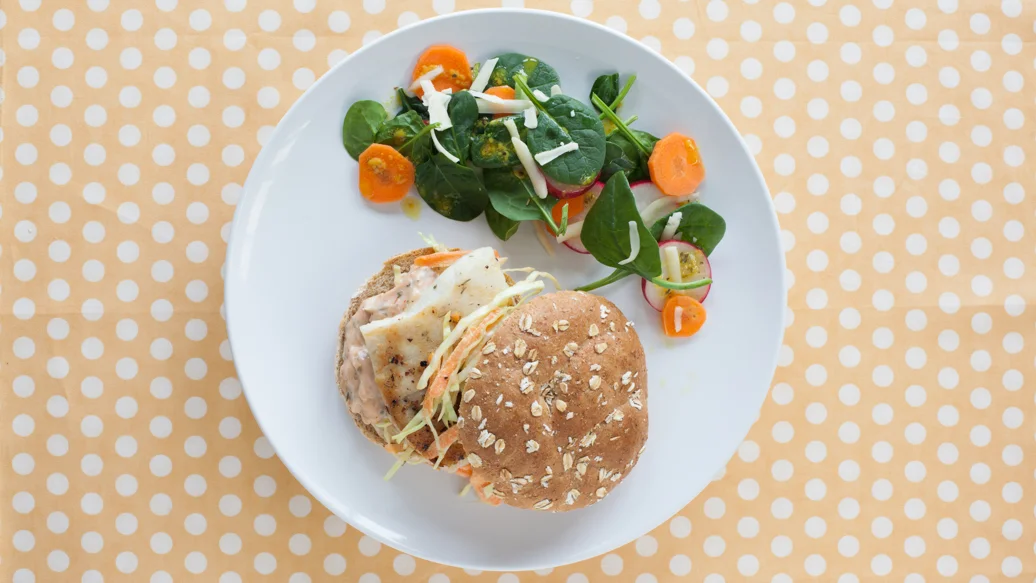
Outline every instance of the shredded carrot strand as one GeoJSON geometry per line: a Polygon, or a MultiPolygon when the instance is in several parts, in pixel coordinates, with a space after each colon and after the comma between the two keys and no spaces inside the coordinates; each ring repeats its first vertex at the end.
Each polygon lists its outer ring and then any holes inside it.
{"type": "Polygon", "coordinates": [[[430,385],[424,398],[422,411],[425,412],[427,418],[431,418],[434,410],[434,402],[445,394],[449,379],[458,369],[462,360],[473,346],[479,342],[487,330],[503,313],[502,309],[498,308],[489,312],[483,320],[466,331],[457,345],[443,364],[430,385]]]}

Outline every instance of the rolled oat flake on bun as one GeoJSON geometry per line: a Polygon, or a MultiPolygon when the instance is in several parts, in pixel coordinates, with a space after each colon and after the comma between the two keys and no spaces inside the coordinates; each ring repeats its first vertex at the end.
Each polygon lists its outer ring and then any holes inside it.
{"type": "Polygon", "coordinates": [[[646,443],[648,426],[647,379],[644,351],[635,329],[614,304],[598,296],[580,292],[560,292],[534,297],[496,325],[475,368],[470,371],[459,404],[460,442],[474,471],[474,481],[490,482],[492,494],[510,506],[555,512],[590,506],[608,495],[634,467],[646,443]]]}

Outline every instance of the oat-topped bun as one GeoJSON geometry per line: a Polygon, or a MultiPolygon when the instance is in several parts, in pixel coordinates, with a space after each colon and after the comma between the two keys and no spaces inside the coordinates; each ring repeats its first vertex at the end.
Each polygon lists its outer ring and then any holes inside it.
{"type": "Polygon", "coordinates": [[[476,370],[470,371],[460,403],[460,441],[474,470],[474,482],[491,482],[492,492],[510,506],[551,511],[565,511],[590,505],[607,495],[635,465],[646,442],[648,425],[647,376],[643,347],[632,325],[612,303],[601,297],[579,292],[560,292],[536,297],[509,315],[494,328],[476,370]]]}

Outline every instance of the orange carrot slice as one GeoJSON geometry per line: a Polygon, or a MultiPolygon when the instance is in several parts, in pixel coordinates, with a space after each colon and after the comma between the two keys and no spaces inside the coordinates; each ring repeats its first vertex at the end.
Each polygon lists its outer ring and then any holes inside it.
{"type": "MultiPolygon", "coordinates": [[[[502,99],[511,100],[515,99],[515,88],[505,85],[488,88],[485,91],[486,94],[495,96],[502,99]]],[[[512,114],[495,114],[493,119],[506,117],[512,114]]]]}
{"type": "Polygon", "coordinates": [[[648,161],[649,174],[653,183],[665,194],[671,196],[685,196],[693,193],[704,179],[705,171],[696,143],[693,139],[678,133],[671,133],[657,142],[648,161]]]}
{"type": "MultiPolygon", "coordinates": [[[[469,88],[472,82],[471,68],[465,53],[459,49],[449,45],[434,45],[426,49],[419,58],[412,74],[412,80],[416,80],[422,75],[440,65],[444,71],[430,81],[439,92],[449,88],[455,92],[469,88]]],[[[423,96],[423,90],[419,88],[414,91],[419,96],[423,96]]]]}
{"type": "Polygon", "coordinates": [[[553,206],[551,214],[555,224],[560,225],[562,220],[563,208],[565,204],[569,204],[569,210],[568,215],[570,219],[576,215],[583,212],[585,204],[583,195],[571,198],[561,199],[553,206]]]}
{"type": "Polygon", "coordinates": [[[473,475],[473,469],[471,465],[466,465],[456,469],[455,472],[458,476],[469,478],[473,475]]]}
{"type": "Polygon", "coordinates": [[[408,159],[391,147],[383,144],[372,144],[359,156],[359,189],[362,196],[370,201],[378,203],[394,202],[403,199],[408,193],[415,180],[415,170],[413,165],[408,159]]]}
{"type": "Polygon", "coordinates": [[[688,296],[674,295],[667,300],[662,313],[663,328],[666,336],[673,337],[690,337],[699,331],[706,321],[706,310],[699,301],[688,296]]]}
{"type": "Polygon", "coordinates": [[[445,395],[449,379],[456,371],[469,350],[480,341],[488,329],[502,314],[503,310],[498,308],[489,312],[477,325],[473,326],[466,331],[447,359],[443,363],[428,387],[423,403],[422,410],[426,418],[430,419],[433,412],[435,400],[445,395]]]}

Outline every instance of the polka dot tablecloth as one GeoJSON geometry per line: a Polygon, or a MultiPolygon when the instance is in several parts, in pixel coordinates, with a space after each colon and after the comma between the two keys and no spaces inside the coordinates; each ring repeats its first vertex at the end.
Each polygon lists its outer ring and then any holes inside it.
{"type": "Polygon", "coordinates": [[[511,574],[466,572],[416,560],[364,536],[315,503],[281,465],[253,421],[236,379],[221,315],[221,265],[231,217],[250,163],[287,107],[328,67],[383,33],[441,13],[501,3],[487,0],[3,0],[0,16],[2,122],[0,198],[0,580],[13,582],[332,581],[498,582],[677,581],[1002,581],[1036,576],[1033,470],[1036,283],[1034,276],[1036,5],[1032,0],[819,0],[776,2],[765,0],[503,0],[502,5],[561,9],[605,24],[658,50],[699,81],[733,118],[766,175],[781,223],[790,293],[786,335],[774,384],[759,420],[724,472],[694,502],[655,531],[603,557],[551,571],[511,574]]]}

